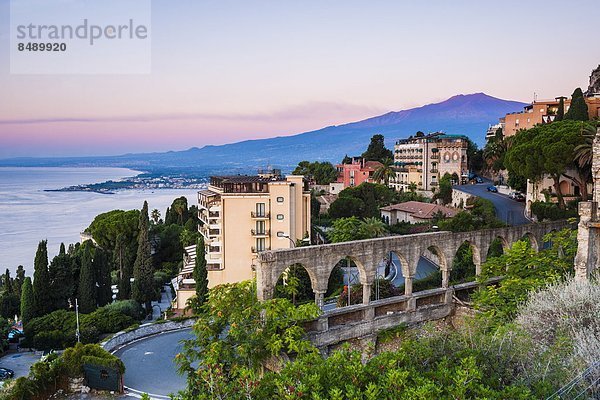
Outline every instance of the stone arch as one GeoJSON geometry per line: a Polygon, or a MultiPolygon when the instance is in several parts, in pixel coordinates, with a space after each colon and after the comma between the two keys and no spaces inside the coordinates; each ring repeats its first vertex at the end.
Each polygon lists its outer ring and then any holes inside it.
{"type": "Polygon", "coordinates": [[[494,241],[499,240],[501,244],[503,253],[506,253],[510,248],[510,243],[504,236],[500,235],[496,235],[496,236],[492,238],[487,247],[486,260],[488,256],[489,258],[490,250],[494,244],[494,241]]]}
{"type": "Polygon", "coordinates": [[[312,301],[315,297],[315,288],[317,287],[316,276],[313,271],[311,272],[301,263],[293,263],[286,267],[276,279],[274,291],[274,297],[287,298],[295,304],[298,301],[302,302],[308,300],[312,301]],[[294,276],[297,280],[297,293],[287,293],[285,287],[291,283],[291,276],[294,276]],[[309,279],[309,287],[307,287],[306,280],[307,275],[309,279]]]}
{"type": "Polygon", "coordinates": [[[539,243],[539,242],[537,238],[533,233],[528,231],[521,238],[526,237],[529,239],[532,250],[533,248],[536,252],[540,250],[539,243]]]}
{"type": "Polygon", "coordinates": [[[343,287],[349,286],[352,294],[353,292],[352,287],[359,285],[365,286],[365,282],[368,278],[363,262],[357,257],[350,255],[343,256],[343,255],[338,254],[331,257],[327,260],[326,267],[323,274],[319,274],[322,276],[318,292],[325,293],[330,285],[330,279],[335,275],[334,272],[335,268],[339,266],[341,269],[341,282],[336,283],[341,283],[343,287]],[[352,270],[355,266],[357,273],[352,272],[352,270]],[[350,264],[350,265],[345,264],[347,259],[350,264]]]}
{"type": "Polygon", "coordinates": [[[481,274],[481,252],[479,246],[472,241],[467,239],[461,242],[454,252],[450,274],[450,280],[458,279],[459,280],[463,280],[470,277],[471,274],[477,276],[481,274]],[[466,244],[471,251],[472,255],[471,259],[473,266],[473,270],[455,271],[455,263],[457,262],[457,258],[466,244]],[[458,272],[458,276],[456,275],[458,272]]]}
{"type": "Polygon", "coordinates": [[[446,255],[442,249],[437,245],[433,244],[430,245],[426,248],[421,250],[420,255],[420,257],[423,257],[425,252],[427,250],[431,252],[438,257],[440,270],[448,270],[450,266],[449,267],[448,262],[446,256],[446,255]]]}
{"type": "Polygon", "coordinates": [[[320,286],[317,272],[315,267],[308,263],[304,260],[300,260],[289,263],[278,262],[276,267],[272,269],[272,275],[271,273],[273,287],[277,282],[284,272],[292,266],[296,264],[300,265],[305,269],[309,276],[311,282],[311,286],[313,291],[317,290],[320,286]]]}
{"type": "Polygon", "coordinates": [[[397,250],[391,250],[390,253],[396,256],[399,260],[401,265],[400,264],[400,269],[398,272],[404,277],[411,276],[411,267],[406,257],[401,251],[397,250]]]}

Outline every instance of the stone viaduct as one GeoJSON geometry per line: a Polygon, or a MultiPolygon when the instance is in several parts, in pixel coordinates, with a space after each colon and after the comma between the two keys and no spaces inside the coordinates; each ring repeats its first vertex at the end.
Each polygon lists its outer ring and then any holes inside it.
{"type": "Polygon", "coordinates": [[[562,229],[568,225],[564,220],[555,222],[540,223],[517,226],[456,233],[444,231],[438,232],[388,237],[314,246],[268,251],[259,254],[256,270],[257,286],[257,293],[259,300],[272,299],[277,280],[288,267],[294,264],[301,264],[309,274],[317,305],[322,306],[324,295],[327,289],[329,277],[334,267],[341,259],[350,258],[356,265],[360,275],[360,282],[363,287],[363,303],[368,304],[370,297],[371,286],[375,280],[377,267],[391,252],[395,253],[401,263],[405,284],[405,295],[410,296],[412,292],[412,284],[419,259],[427,250],[436,255],[442,275],[442,287],[447,287],[454,256],[460,246],[466,242],[471,246],[477,275],[481,272],[481,265],[485,260],[492,242],[497,238],[501,240],[504,250],[508,249],[512,244],[525,236],[529,238],[533,248],[539,250],[543,243],[543,236],[552,231],[562,229]]]}
{"type": "Polygon", "coordinates": [[[322,308],[330,274],[340,260],[348,258],[354,261],[358,269],[363,290],[363,303],[326,311],[316,320],[307,322],[305,327],[312,342],[326,352],[338,343],[352,339],[371,340],[382,330],[405,324],[411,324],[444,318],[454,314],[456,299],[466,296],[478,287],[478,282],[469,282],[449,287],[449,281],[453,258],[460,246],[466,242],[471,246],[477,275],[481,272],[481,264],[485,261],[490,247],[495,239],[500,239],[504,250],[523,237],[528,237],[533,248],[539,251],[543,246],[543,238],[545,234],[565,228],[569,225],[566,220],[468,232],[454,233],[445,231],[374,239],[296,248],[259,253],[256,271],[258,300],[272,299],[277,281],[288,267],[294,264],[300,264],[307,270],[315,296],[315,303],[322,308]],[[371,289],[377,275],[377,267],[391,252],[395,253],[401,263],[402,274],[405,280],[405,295],[371,301],[371,289]],[[426,252],[435,254],[442,274],[441,287],[413,293],[412,286],[419,259],[426,252]]]}

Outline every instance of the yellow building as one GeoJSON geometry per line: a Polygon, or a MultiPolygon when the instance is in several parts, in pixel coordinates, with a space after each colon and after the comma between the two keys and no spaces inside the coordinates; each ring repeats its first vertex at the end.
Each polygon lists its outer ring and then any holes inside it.
{"type": "Polygon", "coordinates": [[[224,283],[238,282],[252,278],[253,268],[258,252],[293,247],[296,241],[310,236],[310,193],[307,185],[302,176],[283,176],[270,173],[256,176],[233,176],[211,177],[209,188],[198,192],[199,217],[203,224],[200,228],[200,232],[205,238],[209,288],[224,283]]]}
{"type": "MultiPolygon", "coordinates": [[[[216,176],[210,178],[210,184],[207,189],[198,192],[199,219],[202,225],[198,228],[205,240],[209,287],[252,279],[258,253],[263,251],[290,248],[299,240],[310,239],[311,201],[308,183],[304,181],[303,176],[292,176],[282,177],[279,173],[270,171],[256,176],[216,176]]],[[[177,297],[174,301],[174,308],[183,309],[188,299],[195,294],[195,283],[192,276],[196,255],[195,245],[185,248],[183,269],[174,281],[177,297]]]]}

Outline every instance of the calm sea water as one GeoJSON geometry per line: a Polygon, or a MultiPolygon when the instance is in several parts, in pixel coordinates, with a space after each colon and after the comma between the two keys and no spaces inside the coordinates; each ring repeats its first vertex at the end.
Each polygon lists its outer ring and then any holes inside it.
{"type": "Polygon", "coordinates": [[[162,216],[175,197],[186,196],[189,204],[196,204],[196,190],[161,189],[157,190],[124,190],[111,195],[82,192],[44,192],[45,189],[56,189],[79,184],[96,183],[112,179],[114,180],[137,175],[136,171],[119,168],[0,168],[0,272],[8,268],[14,273],[18,265],[23,265],[28,275],[33,275],[32,265],[39,240],[47,239],[50,259],[57,253],[61,242],[67,244],[79,241],[79,233],[89,225],[97,214],[116,209],[130,210],[142,207],[144,200],[148,201],[150,210],[158,208],[162,216]]]}

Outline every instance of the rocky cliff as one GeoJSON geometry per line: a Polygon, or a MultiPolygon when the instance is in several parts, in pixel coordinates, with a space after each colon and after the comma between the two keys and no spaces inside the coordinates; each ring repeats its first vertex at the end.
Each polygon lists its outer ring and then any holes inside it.
{"type": "Polygon", "coordinates": [[[600,94],[600,65],[595,69],[593,70],[590,76],[590,83],[588,89],[585,94],[587,96],[591,96],[595,94],[600,94]]]}

